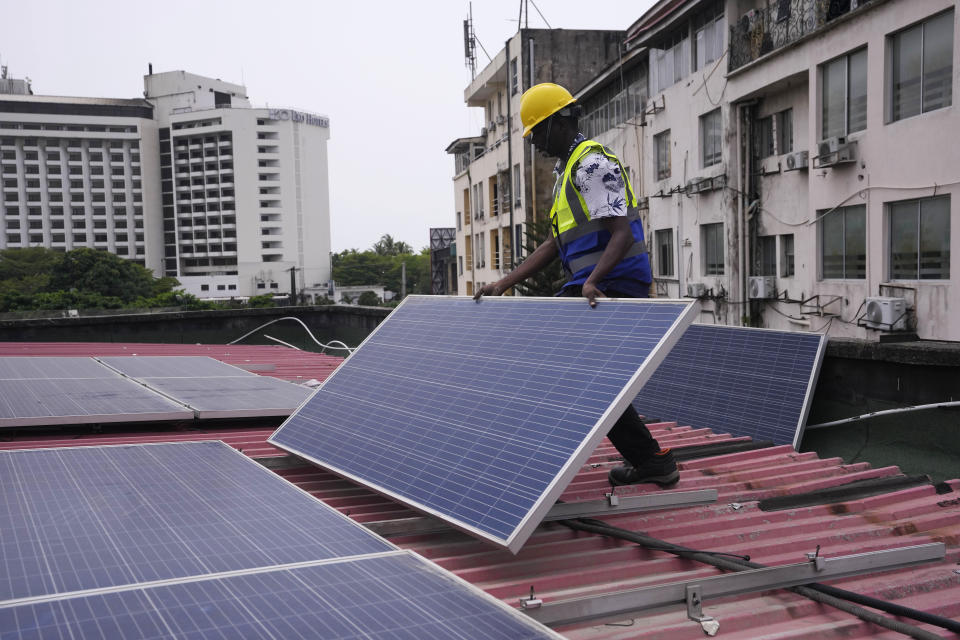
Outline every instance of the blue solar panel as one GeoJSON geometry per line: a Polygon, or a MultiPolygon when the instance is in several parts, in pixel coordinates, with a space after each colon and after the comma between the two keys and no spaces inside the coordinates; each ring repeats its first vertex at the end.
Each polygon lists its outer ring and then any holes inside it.
{"type": "Polygon", "coordinates": [[[820,334],[725,326],[696,324],[689,327],[676,345],[635,399],[634,406],[641,415],[732,434],[770,440],[777,444],[791,444],[796,448],[799,444],[822,359],[826,338],[820,334]]]}
{"type": "Polygon", "coordinates": [[[395,547],[221,442],[188,443],[2,451],[0,459],[0,601],[81,590],[391,550],[395,547]]]}
{"type": "Polygon", "coordinates": [[[0,635],[5,640],[25,640],[40,637],[98,639],[178,638],[349,639],[407,640],[483,638],[487,640],[517,640],[561,637],[443,570],[409,552],[395,552],[388,555],[157,586],[134,587],[119,592],[81,595],[56,600],[4,607],[0,602],[0,635]]]}
{"type": "Polygon", "coordinates": [[[437,516],[474,535],[517,551],[693,316],[692,303],[673,300],[604,300],[592,309],[581,299],[551,298],[484,298],[479,304],[468,298],[409,296],[271,438],[270,442],[414,507],[437,516]]]}

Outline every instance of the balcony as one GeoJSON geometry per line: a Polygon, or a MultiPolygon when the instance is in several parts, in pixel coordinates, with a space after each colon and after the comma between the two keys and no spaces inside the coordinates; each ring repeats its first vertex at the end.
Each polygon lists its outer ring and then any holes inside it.
{"type": "Polygon", "coordinates": [[[729,71],[733,71],[770,53],[810,35],[830,28],[846,15],[871,8],[871,0],[796,0],[786,3],[774,3],[764,8],[754,9],[746,13],[730,27],[729,71]]]}

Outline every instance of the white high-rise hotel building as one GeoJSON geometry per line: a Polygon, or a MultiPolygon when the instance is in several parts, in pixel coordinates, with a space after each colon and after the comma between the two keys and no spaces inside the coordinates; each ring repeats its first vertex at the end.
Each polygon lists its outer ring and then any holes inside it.
{"type": "Polygon", "coordinates": [[[144,76],[145,99],[124,100],[31,95],[9,80],[0,98],[0,213],[0,248],[39,246],[64,249],[90,247],[106,249],[151,268],[156,275],[176,276],[187,291],[201,297],[226,297],[289,292],[290,268],[296,268],[298,291],[324,284],[330,279],[330,234],[326,144],[329,137],[328,118],[292,109],[252,108],[243,86],[177,71],[144,76]]]}

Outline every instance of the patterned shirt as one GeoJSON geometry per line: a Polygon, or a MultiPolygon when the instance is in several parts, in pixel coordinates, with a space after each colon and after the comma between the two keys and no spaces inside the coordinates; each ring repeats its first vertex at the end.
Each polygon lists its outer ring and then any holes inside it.
{"type": "MultiPolygon", "coordinates": [[[[580,159],[573,173],[573,183],[585,201],[591,219],[627,216],[627,205],[625,183],[619,163],[609,158],[604,154],[596,152],[587,154],[580,159]]],[[[557,189],[561,180],[566,160],[559,160],[554,169],[558,180],[557,189]]],[[[582,134],[577,134],[568,153],[572,153],[575,148],[587,138],[582,134]]]]}

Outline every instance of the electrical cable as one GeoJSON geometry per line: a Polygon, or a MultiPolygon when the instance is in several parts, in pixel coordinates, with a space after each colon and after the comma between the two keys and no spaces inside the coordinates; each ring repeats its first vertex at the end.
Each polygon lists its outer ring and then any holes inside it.
{"type": "Polygon", "coordinates": [[[324,344],[317,339],[300,319],[295,317],[282,317],[268,322],[246,333],[240,337],[226,344],[232,345],[237,343],[256,332],[270,325],[283,320],[292,320],[300,324],[304,329],[312,340],[324,350],[321,353],[327,349],[331,349],[346,350],[349,354],[355,350],[339,340],[331,340],[328,344],[324,344]]]}
{"type": "MultiPolygon", "coordinates": [[[[815,584],[787,588],[792,592],[851,614],[862,620],[920,640],[943,640],[940,636],[899,620],[893,620],[857,605],[862,605],[960,633],[960,622],[951,619],[838,588],[815,584]]],[[[653,548],[729,571],[767,568],[759,563],[724,558],[664,541],[644,534],[623,529],[598,520],[582,518],[575,520],[564,520],[559,523],[572,529],[594,533],[628,541],[649,548],[653,548]]]]}

